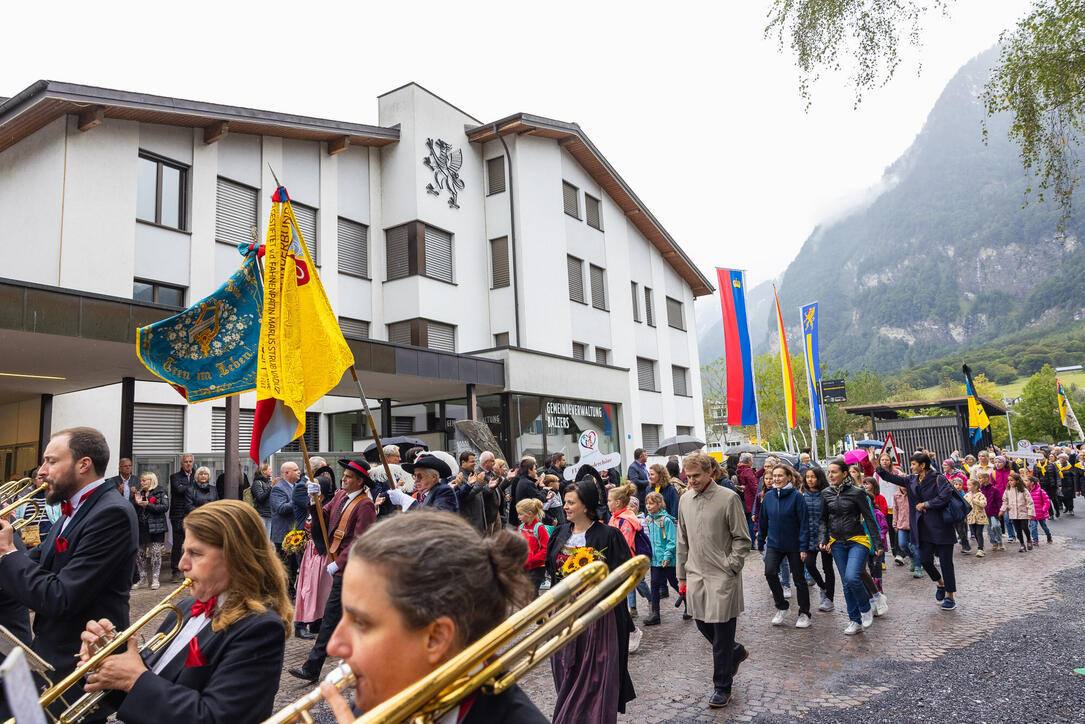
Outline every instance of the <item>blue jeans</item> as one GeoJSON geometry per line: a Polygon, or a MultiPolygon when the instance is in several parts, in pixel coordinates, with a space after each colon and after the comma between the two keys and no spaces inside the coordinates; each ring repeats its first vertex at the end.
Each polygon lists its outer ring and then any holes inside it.
{"type": "Polygon", "coordinates": [[[1039,527],[1042,527],[1048,538],[1052,536],[1046,519],[1041,520],[1031,520],[1029,523],[1033,540],[1038,540],[1038,535],[1039,527]]]}
{"type": "Polygon", "coordinates": [[[918,552],[911,540],[910,531],[906,530],[898,530],[897,535],[898,547],[912,559],[912,567],[919,567],[918,552]]]}
{"type": "Polygon", "coordinates": [[[636,589],[627,596],[627,604],[630,609],[636,608],[636,594],[638,593],[645,599],[651,601],[652,597],[648,583],[643,580],[637,585],[636,589]]]}
{"type": "Polygon", "coordinates": [[[840,574],[849,620],[856,622],[861,622],[861,614],[870,610],[870,599],[861,577],[861,572],[867,564],[870,551],[865,545],[851,541],[837,541],[832,544],[831,552],[835,563],[840,574]]]}
{"type": "Polygon", "coordinates": [[[1009,541],[1015,541],[1015,529],[1012,520],[1011,520],[1008,512],[1003,515],[1004,524],[1003,528],[1007,533],[1009,541]]]}

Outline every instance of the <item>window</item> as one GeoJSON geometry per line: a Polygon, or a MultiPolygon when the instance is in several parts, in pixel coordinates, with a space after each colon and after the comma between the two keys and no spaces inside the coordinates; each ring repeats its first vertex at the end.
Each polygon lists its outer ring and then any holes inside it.
{"type": "Polygon", "coordinates": [[[650,326],[655,327],[654,307],[652,297],[652,291],[649,287],[644,287],[645,315],[646,322],[650,326]]]}
{"type": "Polygon", "coordinates": [[[578,189],[573,185],[563,181],[563,204],[565,213],[575,218],[579,219],[578,193],[578,189]]]}
{"type": "Polygon", "coordinates": [[[412,345],[412,320],[408,320],[399,322],[388,324],[388,341],[395,344],[412,345]]]}
{"type": "Polygon", "coordinates": [[[135,403],[133,407],[133,454],[148,454],[165,453],[176,454],[184,448],[184,432],[185,406],[135,403]]]}
{"type": "Polygon", "coordinates": [[[495,347],[505,347],[509,346],[509,332],[502,332],[494,335],[494,343],[495,347]]]}
{"type": "Polygon", "coordinates": [[[424,257],[423,274],[428,277],[450,283],[454,283],[453,243],[451,234],[429,226],[424,226],[424,257]]]}
{"type": "Polygon", "coordinates": [[[388,324],[388,338],[391,343],[423,347],[442,351],[455,352],[455,326],[419,318],[388,324]]]}
{"type": "Polygon", "coordinates": [[[338,317],[339,325],[343,333],[357,338],[366,339],[370,339],[370,322],[362,320],[344,317],[338,317]]]}
{"type": "Polygon", "coordinates": [[[252,244],[252,228],[258,227],[257,216],[257,190],[220,177],[217,181],[216,214],[216,226],[215,239],[220,242],[231,244],[252,244]]]}
{"type": "Polygon", "coordinates": [[[425,330],[427,335],[426,346],[432,349],[450,352],[455,352],[455,326],[435,322],[425,321],[425,330]]]}
{"type": "Polygon", "coordinates": [[[586,303],[583,275],[583,261],[572,256],[567,257],[568,272],[569,294],[570,300],[584,304],[586,303]]]}
{"type": "MultiPolygon", "coordinates": [[[[226,408],[212,408],[212,452],[220,453],[225,451],[226,442],[226,408]]],[[[239,409],[239,451],[248,454],[251,441],[254,416],[254,409],[239,409]]]]}
{"type": "Polygon", "coordinates": [[[595,352],[595,360],[597,364],[608,365],[609,363],[609,358],[610,350],[603,348],[597,346],[595,352]]]}
{"type": "Polygon", "coordinates": [[[386,230],[386,279],[389,281],[406,277],[410,275],[409,234],[409,224],[386,230]]]}
{"type": "Polygon", "coordinates": [[[368,263],[368,229],[365,225],[343,218],[339,216],[337,231],[339,272],[366,278],[369,278],[368,263]]]}
{"type": "Polygon", "coordinates": [[[585,193],[585,205],[586,221],[589,226],[598,230],[602,231],[601,218],[601,201],[585,193]]]}
{"type": "Polygon", "coordinates": [[[638,386],[640,390],[658,392],[655,370],[656,364],[654,360],[638,357],[637,362],[638,386]]]}
{"type": "Polygon", "coordinates": [[[676,431],[676,435],[681,435],[694,436],[694,430],[693,426],[678,425],[676,431]]]}
{"type": "MultiPolygon", "coordinates": [[[[303,437],[308,450],[312,454],[319,450],[319,440],[320,412],[306,412],[305,431],[303,437]]],[[[299,440],[294,440],[282,448],[282,452],[300,452],[301,448],[299,440]]]]}
{"type": "Polygon", "coordinates": [[[659,425],[647,424],[642,424],[642,447],[651,454],[654,451],[659,448],[659,425]]]}
{"type": "Polygon", "coordinates": [[[683,308],[682,302],[672,298],[668,297],[666,298],[668,325],[678,329],[685,330],[683,308]]]}
{"type": "Polygon", "coordinates": [[[138,156],[137,193],[137,219],[148,222],[180,230],[186,230],[187,167],[143,153],[138,156]]]}
{"type": "Polygon", "coordinates": [[[689,371],[687,368],[675,365],[672,365],[672,377],[674,394],[680,396],[690,396],[689,390],[688,375],[689,371]]]}
{"type": "Polygon", "coordinates": [[[594,265],[589,265],[589,276],[592,299],[592,306],[598,309],[606,311],[608,308],[606,297],[605,282],[605,271],[601,268],[594,265]]]}
{"type": "Polygon", "coordinates": [[[138,301],[155,303],[175,307],[183,307],[185,288],[181,287],[136,279],[133,285],[133,300],[138,301]]]}
{"type": "Polygon", "coordinates": [[[572,342],[572,355],[575,360],[585,360],[587,348],[584,343],[576,342],[572,342]]]}
{"type": "Polygon", "coordinates": [[[487,178],[487,194],[492,195],[506,191],[505,170],[504,155],[486,160],[487,178]]]}
{"type": "Polygon", "coordinates": [[[508,237],[504,236],[490,240],[492,277],[491,284],[491,289],[507,288],[510,284],[509,255],[508,237]]]}
{"type": "Polygon", "coordinates": [[[291,204],[299,231],[315,266],[319,266],[317,235],[317,209],[309,206],[292,201],[291,204]]]}
{"type": "Polygon", "coordinates": [[[640,310],[640,297],[637,282],[631,282],[633,318],[636,323],[642,322],[640,310]]]}

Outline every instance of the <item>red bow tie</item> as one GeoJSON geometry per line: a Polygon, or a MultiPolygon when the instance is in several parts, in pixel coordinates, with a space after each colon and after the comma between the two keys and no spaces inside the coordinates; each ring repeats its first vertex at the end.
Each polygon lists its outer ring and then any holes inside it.
{"type": "MultiPolygon", "coordinates": [[[[73,505],[70,499],[61,503],[61,511],[63,516],[70,517],[73,513],[73,505]]],[[[79,499],[77,503],[81,504],[93,491],[93,490],[85,492],[79,499]]]]}
{"type": "Polygon", "coordinates": [[[203,614],[208,618],[213,617],[217,603],[217,597],[211,597],[207,602],[202,602],[198,600],[194,602],[191,608],[191,617],[195,617],[203,614]]]}

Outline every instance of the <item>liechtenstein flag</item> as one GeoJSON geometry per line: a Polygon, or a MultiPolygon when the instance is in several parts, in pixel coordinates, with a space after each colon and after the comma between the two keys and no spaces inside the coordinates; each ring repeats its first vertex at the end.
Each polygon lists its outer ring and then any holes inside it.
{"type": "Polygon", "coordinates": [[[727,425],[757,425],[758,413],[755,398],[753,364],[747,317],[743,272],[737,270],[717,269],[719,290],[722,306],[725,347],[727,397],[727,425]]]}

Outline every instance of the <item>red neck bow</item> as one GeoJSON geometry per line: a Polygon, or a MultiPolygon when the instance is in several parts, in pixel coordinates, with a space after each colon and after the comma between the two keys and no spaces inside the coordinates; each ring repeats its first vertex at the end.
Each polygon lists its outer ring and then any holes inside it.
{"type": "MultiPolygon", "coordinates": [[[[63,516],[70,517],[73,513],[73,504],[70,499],[61,503],[61,511],[63,516]]],[[[77,503],[81,504],[94,490],[89,490],[80,497],[77,503]]]]}
{"type": "Polygon", "coordinates": [[[208,618],[212,618],[215,612],[217,601],[217,597],[211,597],[208,601],[202,602],[198,600],[194,602],[191,608],[191,617],[195,617],[203,614],[208,618]]]}

